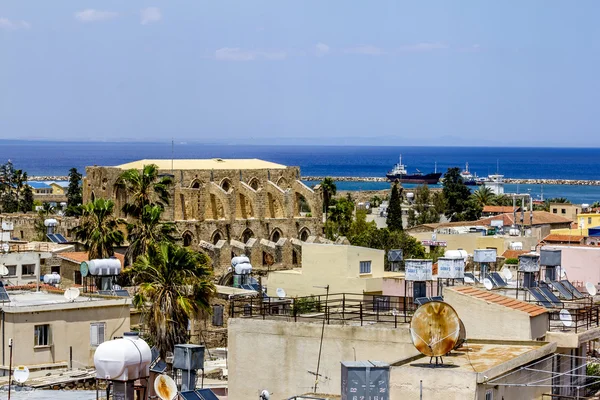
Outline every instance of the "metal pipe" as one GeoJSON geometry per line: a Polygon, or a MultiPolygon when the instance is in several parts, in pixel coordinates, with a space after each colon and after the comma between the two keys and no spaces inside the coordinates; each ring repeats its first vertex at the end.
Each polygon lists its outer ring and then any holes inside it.
{"type": "Polygon", "coordinates": [[[5,365],[5,313],[3,309],[2,310],[2,365],[5,365]]]}
{"type": "MultiPolygon", "coordinates": [[[[323,320],[321,336],[320,343],[318,359],[314,389],[314,393],[317,393],[317,391],[319,376],[320,363],[322,348],[324,333],[326,319],[326,315],[324,315],[323,320]]],[[[327,285],[326,288],[326,306],[329,293],[329,285],[327,285]]]]}
{"type": "Polygon", "coordinates": [[[11,394],[12,374],[12,362],[13,344],[13,340],[11,337],[9,340],[9,373],[8,392],[8,400],[12,399],[11,398],[11,394]]]}

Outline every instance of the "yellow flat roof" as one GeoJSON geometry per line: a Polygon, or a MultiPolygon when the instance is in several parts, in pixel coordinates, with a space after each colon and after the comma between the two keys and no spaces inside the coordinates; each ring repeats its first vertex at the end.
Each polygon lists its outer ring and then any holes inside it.
{"type": "Polygon", "coordinates": [[[155,164],[161,170],[231,170],[239,169],[243,170],[254,169],[283,169],[288,168],[284,165],[258,159],[227,159],[215,158],[213,159],[148,159],[140,160],[116,166],[116,168],[125,169],[142,169],[144,165],[155,164]]]}

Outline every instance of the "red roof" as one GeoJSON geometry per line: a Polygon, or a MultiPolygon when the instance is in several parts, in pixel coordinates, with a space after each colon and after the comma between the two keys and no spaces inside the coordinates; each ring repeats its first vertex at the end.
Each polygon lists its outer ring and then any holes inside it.
{"type": "Polygon", "coordinates": [[[554,234],[550,234],[543,239],[544,242],[573,243],[583,243],[585,238],[585,236],[577,235],[568,235],[554,234]]]}
{"type": "MultiPolygon", "coordinates": [[[[485,213],[499,213],[497,214],[506,213],[512,213],[514,209],[512,206],[502,206],[486,205],[485,207],[484,205],[482,212],[485,213]]],[[[520,210],[520,207],[516,207],[517,210],[520,210]]]]}
{"type": "Polygon", "coordinates": [[[501,256],[507,259],[511,258],[512,259],[517,259],[519,255],[524,254],[530,252],[526,250],[506,250],[501,256]]]}
{"type": "Polygon", "coordinates": [[[456,287],[448,290],[453,290],[464,295],[470,296],[486,302],[491,303],[527,313],[532,317],[545,313],[548,311],[544,308],[535,304],[526,302],[502,295],[497,294],[489,291],[483,290],[469,286],[465,286],[461,287],[456,287]]]}
{"type": "MultiPolygon", "coordinates": [[[[56,256],[63,259],[79,264],[85,261],[85,262],[89,261],[88,252],[64,252],[62,253],[58,253],[56,256]]],[[[119,253],[115,253],[114,256],[119,259],[122,265],[124,265],[124,255],[119,253]]]]}

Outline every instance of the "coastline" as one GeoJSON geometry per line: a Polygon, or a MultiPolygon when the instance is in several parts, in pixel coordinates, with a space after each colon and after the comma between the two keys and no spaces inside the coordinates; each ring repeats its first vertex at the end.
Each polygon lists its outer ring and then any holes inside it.
{"type": "MultiPolygon", "coordinates": [[[[504,183],[509,184],[528,184],[561,185],[586,186],[600,186],[600,180],[578,180],[562,179],[540,178],[504,178],[504,183]]],[[[384,177],[331,177],[334,181],[343,182],[388,182],[388,179],[384,177]]],[[[326,176],[301,176],[301,181],[310,181],[319,182],[323,180],[326,176]]]]}

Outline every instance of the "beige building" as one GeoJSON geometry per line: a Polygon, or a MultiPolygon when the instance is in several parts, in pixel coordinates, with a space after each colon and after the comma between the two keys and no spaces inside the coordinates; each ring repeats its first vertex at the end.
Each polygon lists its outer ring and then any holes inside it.
{"type": "Polygon", "coordinates": [[[565,203],[550,203],[550,213],[561,216],[574,221],[577,221],[579,215],[582,211],[581,205],[565,203]]]}
{"type": "MultiPolygon", "coordinates": [[[[56,257],[59,261],[59,266],[52,271],[60,274],[62,279],[61,282],[61,288],[67,288],[76,285],[83,285],[80,269],[81,263],[89,261],[88,253],[84,251],[80,251],[78,252],[63,252],[56,255],[56,257]]],[[[116,253],[114,255],[121,263],[122,267],[124,264],[124,254],[116,253]]]]}
{"type": "Polygon", "coordinates": [[[348,245],[318,244],[302,243],[302,267],[291,270],[270,272],[268,278],[267,295],[275,297],[278,288],[284,289],[287,296],[306,296],[326,293],[324,287],[328,285],[330,293],[350,293],[359,294],[366,293],[381,294],[383,289],[383,280],[387,277],[403,276],[403,274],[384,271],[384,260],[385,252],[380,250],[348,245]]]}
{"type": "MultiPolygon", "coordinates": [[[[508,236],[484,236],[480,233],[450,234],[445,234],[437,233],[435,235],[436,239],[435,243],[449,250],[460,249],[464,250],[471,255],[475,249],[493,248],[497,249],[497,254],[502,254],[504,251],[512,249],[514,243],[520,243],[523,249],[530,250],[536,246],[539,241],[536,237],[508,236]]],[[[432,238],[432,234],[424,232],[414,233],[409,233],[427,247],[432,238]]]]}
{"type": "Polygon", "coordinates": [[[255,267],[274,263],[292,265],[300,260],[299,243],[322,234],[322,194],[319,186],[314,190],[300,182],[300,169],[257,159],[214,159],[177,160],[141,160],[113,167],[87,166],[83,186],[84,202],[96,197],[115,199],[117,211],[128,201],[127,192],[114,186],[121,172],[130,169],[142,169],[144,165],[157,164],[160,174],[171,175],[174,181],[172,188],[171,201],[164,214],[165,218],[175,222],[182,236],[183,244],[208,253],[221,273],[229,266],[232,255],[247,254],[255,267]]]}
{"type": "Polygon", "coordinates": [[[31,370],[71,367],[75,368],[93,367],[93,357],[96,347],[104,341],[121,336],[130,329],[130,298],[105,298],[87,295],[79,297],[73,301],[67,301],[61,291],[43,292],[8,291],[10,302],[3,303],[1,311],[2,315],[2,365],[0,369],[5,375],[9,366],[9,339],[13,339],[13,365],[25,365],[31,370]]]}

